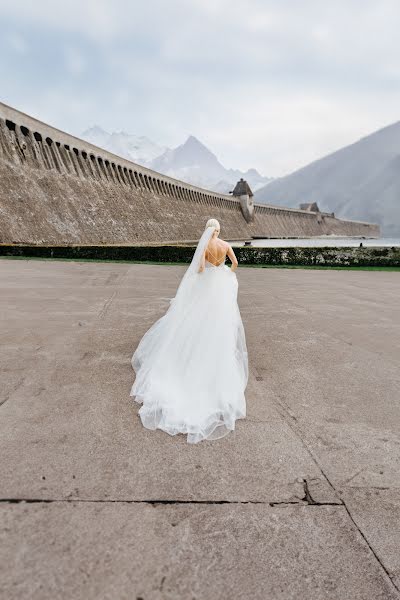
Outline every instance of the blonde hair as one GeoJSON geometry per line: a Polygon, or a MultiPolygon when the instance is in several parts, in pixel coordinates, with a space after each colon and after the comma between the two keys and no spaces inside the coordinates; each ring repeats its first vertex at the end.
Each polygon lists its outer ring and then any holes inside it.
{"type": "Polygon", "coordinates": [[[218,220],[211,218],[213,219],[209,219],[206,224],[206,228],[212,226],[210,227],[215,227],[216,229],[220,229],[220,225],[218,220]]]}

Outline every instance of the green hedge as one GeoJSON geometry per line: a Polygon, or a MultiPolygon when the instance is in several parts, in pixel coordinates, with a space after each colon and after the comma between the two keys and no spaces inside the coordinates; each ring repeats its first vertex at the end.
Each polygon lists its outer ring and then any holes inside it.
{"type": "MultiPolygon", "coordinates": [[[[400,247],[352,247],[334,248],[330,247],[310,248],[296,247],[274,248],[243,246],[233,248],[240,263],[250,265],[286,265],[309,266],[315,265],[324,266],[400,266],[400,247]]],[[[77,245],[63,246],[49,245],[45,246],[18,244],[9,245],[3,244],[0,248],[0,256],[82,259],[112,260],[140,261],[189,263],[194,253],[194,246],[167,245],[163,246],[81,246],[77,245]]]]}

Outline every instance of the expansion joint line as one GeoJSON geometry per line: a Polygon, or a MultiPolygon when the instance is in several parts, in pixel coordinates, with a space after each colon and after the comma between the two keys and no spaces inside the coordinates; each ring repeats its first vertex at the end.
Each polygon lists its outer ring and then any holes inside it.
{"type": "MultiPolygon", "coordinates": [[[[384,573],[396,591],[400,593],[400,587],[396,584],[392,575],[387,569],[363,532],[354,519],[344,499],[339,493],[327,475],[307,442],[302,435],[303,433],[297,422],[297,419],[291,415],[288,408],[285,403],[281,400],[276,399],[274,403],[279,413],[285,422],[298,438],[326,481],[340,501],[338,505],[342,505],[346,511],[352,523],[361,536],[384,573]]],[[[311,505],[316,504],[313,500],[309,491],[307,481],[303,479],[305,495],[304,499],[311,505]]]]}
{"type": "Polygon", "coordinates": [[[341,506],[341,504],[336,502],[316,502],[311,499],[311,501],[306,497],[297,501],[284,500],[280,501],[252,500],[186,500],[164,499],[143,499],[139,500],[133,499],[84,499],[71,497],[67,498],[0,498],[0,504],[70,504],[89,504],[93,503],[106,504],[130,504],[167,505],[246,505],[252,504],[256,505],[283,506],[291,505],[298,506],[341,506]]]}

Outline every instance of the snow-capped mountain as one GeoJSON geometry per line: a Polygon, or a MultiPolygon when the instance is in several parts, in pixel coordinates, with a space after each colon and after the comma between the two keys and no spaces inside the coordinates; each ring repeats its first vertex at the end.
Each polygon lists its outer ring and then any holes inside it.
{"type": "Polygon", "coordinates": [[[149,163],[165,151],[167,147],[156,144],[144,136],[139,136],[126,133],[122,131],[118,132],[108,133],[98,126],[94,126],[82,133],[82,138],[91,143],[107,150],[115,154],[126,158],[147,167],[149,163]]]}
{"type": "Polygon", "coordinates": [[[333,212],[339,217],[375,222],[380,224],[383,235],[396,237],[400,235],[400,121],[367,136],[356,142],[320,159],[297,171],[282,178],[276,179],[255,194],[255,201],[297,207],[303,202],[316,202],[321,210],[333,212]]]}
{"type": "Polygon", "coordinates": [[[164,154],[152,161],[151,168],[172,177],[186,181],[195,185],[223,193],[228,193],[242,176],[246,180],[254,191],[265,185],[269,179],[260,175],[255,169],[251,169],[246,172],[232,169],[226,169],[212,152],[195,137],[191,135],[186,139],[185,143],[172,150],[166,150],[164,154]]]}
{"type": "Polygon", "coordinates": [[[156,144],[144,136],[137,136],[121,132],[108,133],[98,126],[94,126],[83,133],[82,138],[117,155],[127,158],[132,161],[174,178],[211,190],[223,193],[229,193],[240,178],[245,178],[254,192],[268,183],[270,179],[262,176],[254,169],[250,169],[246,172],[232,169],[226,169],[212,152],[194,136],[189,136],[184,144],[172,149],[156,144]]]}

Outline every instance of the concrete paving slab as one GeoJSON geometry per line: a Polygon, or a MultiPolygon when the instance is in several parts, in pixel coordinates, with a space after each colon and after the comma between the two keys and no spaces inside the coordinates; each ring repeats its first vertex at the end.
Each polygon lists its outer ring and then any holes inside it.
{"type": "Polygon", "coordinates": [[[355,526],[348,522],[348,515],[343,507],[272,507],[257,505],[157,505],[114,503],[79,503],[19,504],[0,508],[1,521],[0,566],[5,597],[9,600],[58,600],[71,599],[143,600],[212,599],[239,598],[257,600],[289,600],[303,597],[309,600],[394,600],[398,597],[387,575],[372,555],[368,546],[355,526]]]}
{"type": "MultiPolygon", "coordinates": [[[[260,383],[274,398],[283,418],[295,425],[299,436],[306,442],[325,474],[338,490],[346,486],[400,486],[400,311],[398,307],[400,279],[396,273],[378,273],[373,285],[368,285],[368,273],[332,272],[312,272],[308,271],[290,295],[285,295],[282,271],[275,276],[272,292],[274,301],[269,297],[264,308],[262,303],[261,282],[251,273],[252,290],[260,306],[258,315],[248,314],[246,325],[257,351],[252,357],[260,383]],[[268,320],[261,319],[263,311],[268,312],[268,320]]],[[[286,288],[293,276],[288,274],[286,288]]]]}
{"type": "Polygon", "coordinates": [[[332,359],[325,357],[322,349],[318,369],[308,359],[304,365],[291,368],[282,357],[279,368],[276,362],[273,370],[261,368],[258,372],[269,390],[273,389],[280,405],[297,424],[329,478],[339,488],[351,482],[357,486],[400,486],[400,378],[400,370],[382,358],[365,351],[358,350],[355,356],[349,348],[343,348],[341,359],[338,348],[331,355],[332,359]]]}
{"type": "Polygon", "coordinates": [[[362,532],[370,546],[386,569],[390,577],[400,590],[400,554],[399,550],[400,530],[400,489],[354,489],[346,489],[343,493],[343,498],[349,511],[357,526],[362,532]]]}
{"type": "MultiPolygon", "coordinates": [[[[224,441],[207,443],[196,449],[188,447],[184,435],[173,439],[163,433],[144,430],[137,416],[139,406],[128,396],[134,377],[130,362],[131,355],[146,327],[165,311],[169,298],[160,299],[153,278],[143,279],[138,286],[138,277],[127,277],[126,269],[116,271],[121,277],[110,280],[109,266],[98,277],[99,294],[92,293],[94,278],[75,270],[71,263],[67,263],[66,276],[72,299],[81,293],[87,303],[82,314],[70,315],[70,328],[51,329],[30,371],[23,369],[25,381],[3,410],[0,428],[3,434],[0,443],[2,454],[3,497],[69,498],[156,499],[190,499],[286,502],[299,501],[304,497],[304,479],[321,486],[325,501],[339,501],[298,439],[274,409],[267,394],[259,393],[259,383],[251,372],[248,391],[248,417],[246,428],[239,422],[235,433],[224,441]],[[128,304],[136,294],[142,308],[128,304]],[[110,281],[111,290],[104,287],[104,279],[110,281]],[[89,279],[91,293],[83,291],[89,279]],[[71,276],[78,275],[78,282],[73,285],[71,276]],[[108,298],[112,300],[102,308],[101,303],[108,298]],[[143,292],[147,280],[150,289],[143,292]],[[154,294],[154,305],[149,301],[154,294]],[[220,449],[223,442],[224,454],[220,449]]],[[[46,289],[45,274],[52,278],[51,263],[45,263],[39,278],[40,286],[46,289]]],[[[47,297],[48,313],[52,315],[60,300],[47,297]]],[[[172,297],[173,292],[168,273],[162,271],[169,288],[164,290],[172,297]]],[[[46,338],[47,321],[44,317],[40,332],[46,338]]],[[[135,265],[132,270],[142,272],[144,265],[135,265]]],[[[61,264],[57,263],[52,266],[58,271],[61,264]]],[[[28,303],[29,287],[24,295],[28,303]]],[[[87,265],[89,275],[94,267],[87,265]]]]}
{"type": "Polygon", "coordinates": [[[58,499],[74,497],[85,499],[142,500],[151,499],[257,501],[280,502],[300,501],[304,496],[304,479],[318,482],[323,485],[326,501],[338,501],[300,441],[285,423],[248,420],[238,422],[236,430],[227,439],[203,444],[195,447],[187,444],[184,436],[171,437],[160,431],[153,432],[144,429],[137,415],[138,406],[128,400],[129,388],[118,375],[126,369],[115,361],[106,381],[100,375],[105,373],[104,363],[96,372],[78,373],[73,369],[68,373],[60,366],[60,375],[54,370],[50,377],[26,382],[3,408],[0,429],[1,476],[3,484],[0,494],[4,498],[27,498],[58,499]]]}

